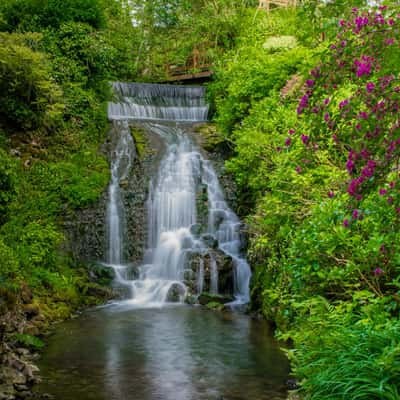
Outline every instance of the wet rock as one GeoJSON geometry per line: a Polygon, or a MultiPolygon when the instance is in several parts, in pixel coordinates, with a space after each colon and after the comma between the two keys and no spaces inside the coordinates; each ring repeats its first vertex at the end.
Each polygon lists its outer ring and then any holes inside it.
{"type": "Polygon", "coordinates": [[[32,291],[27,285],[23,285],[21,288],[21,294],[20,292],[21,297],[21,301],[22,300],[24,304],[29,304],[32,302],[33,296],[32,291]]]}
{"type": "Polygon", "coordinates": [[[29,387],[27,385],[23,384],[15,384],[13,385],[15,390],[19,392],[29,391],[29,387]]]}
{"type": "Polygon", "coordinates": [[[126,178],[125,180],[121,180],[119,183],[120,187],[124,189],[127,189],[129,186],[129,182],[126,178]]]}
{"type": "Polygon", "coordinates": [[[92,296],[105,299],[108,299],[113,297],[113,293],[111,289],[97,285],[98,284],[92,284],[88,285],[86,293],[88,296],[92,296]]]}
{"type": "Polygon", "coordinates": [[[205,289],[209,290],[210,286],[211,276],[211,264],[213,258],[216,263],[218,274],[218,293],[220,294],[233,295],[234,291],[234,265],[232,257],[229,256],[219,249],[211,249],[204,259],[205,265],[205,289]]]}
{"type": "Polygon", "coordinates": [[[40,334],[40,330],[38,325],[32,323],[28,323],[24,326],[23,331],[23,333],[29,335],[33,336],[37,336],[40,334]]]}
{"type": "Polygon", "coordinates": [[[15,392],[13,386],[9,384],[1,384],[0,387],[0,400],[14,400],[15,398],[14,394],[15,392]]]}
{"type": "Polygon", "coordinates": [[[203,226],[200,224],[194,224],[190,227],[190,231],[193,236],[198,237],[201,233],[203,229],[203,226]]]}
{"type": "Polygon", "coordinates": [[[197,277],[195,272],[191,269],[185,269],[184,272],[184,281],[196,281],[196,279],[197,277]]]}
{"type": "Polygon", "coordinates": [[[98,284],[107,286],[111,284],[111,283],[115,277],[115,272],[112,268],[99,263],[92,263],[88,265],[89,275],[90,278],[92,282],[98,283],[98,284]]]}
{"type": "Polygon", "coordinates": [[[213,235],[209,234],[205,234],[200,237],[206,246],[213,249],[217,249],[218,247],[218,241],[213,235]]]}
{"type": "Polygon", "coordinates": [[[180,302],[182,301],[184,296],[185,296],[185,289],[181,284],[177,283],[173,284],[172,284],[168,291],[167,295],[166,297],[168,302],[180,302]]]}
{"type": "Polygon", "coordinates": [[[39,307],[37,305],[33,304],[26,304],[25,306],[24,304],[23,311],[27,319],[30,319],[38,315],[39,315],[40,311],[39,307]]]}
{"type": "Polygon", "coordinates": [[[185,303],[190,304],[188,305],[193,305],[197,304],[197,296],[196,296],[192,294],[188,294],[185,298],[185,303]]]}
{"type": "Polygon", "coordinates": [[[293,378],[294,379],[288,379],[286,382],[286,386],[288,390],[296,390],[300,388],[300,386],[298,384],[297,380],[293,378]]]}

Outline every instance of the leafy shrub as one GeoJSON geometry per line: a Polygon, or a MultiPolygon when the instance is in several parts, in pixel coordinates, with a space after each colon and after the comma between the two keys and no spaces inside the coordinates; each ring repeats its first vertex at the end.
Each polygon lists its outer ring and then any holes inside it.
{"type": "Polygon", "coordinates": [[[42,349],[45,345],[43,341],[36,337],[28,334],[21,334],[19,333],[14,335],[15,340],[20,344],[31,348],[34,350],[42,349]]]}
{"type": "Polygon", "coordinates": [[[2,65],[0,72],[0,124],[12,130],[21,129],[32,130],[42,126],[51,127],[60,118],[63,107],[61,100],[61,91],[54,81],[51,74],[51,68],[44,54],[34,50],[24,44],[27,40],[38,41],[40,37],[33,34],[26,36],[11,34],[0,33],[0,61],[2,65]]]}
{"type": "Polygon", "coordinates": [[[362,313],[360,319],[345,313],[340,308],[326,307],[324,313],[317,312],[309,318],[306,324],[302,326],[301,333],[292,332],[295,342],[296,349],[289,352],[294,364],[294,373],[301,379],[302,391],[306,400],[332,399],[389,400],[397,400],[400,395],[400,323],[397,319],[385,320],[385,312],[379,305],[374,307],[375,313],[369,316],[362,313]]]}
{"type": "Polygon", "coordinates": [[[105,18],[102,6],[100,0],[70,0],[66,1],[58,0],[3,0],[0,9],[4,20],[3,29],[12,31],[17,29],[27,31],[39,31],[44,28],[57,28],[62,24],[70,21],[86,23],[96,28],[104,26],[105,22],[105,18]]]}

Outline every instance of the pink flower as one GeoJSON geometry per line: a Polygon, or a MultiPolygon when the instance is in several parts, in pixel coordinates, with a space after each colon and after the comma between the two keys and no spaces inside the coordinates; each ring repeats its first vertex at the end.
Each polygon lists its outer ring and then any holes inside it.
{"type": "Polygon", "coordinates": [[[366,89],[368,93],[371,93],[375,88],[375,84],[372,82],[368,82],[366,86],[366,89]]]}
{"type": "Polygon", "coordinates": [[[345,219],[343,222],[343,226],[347,228],[348,226],[349,228],[349,224],[350,224],[348,219],[345,219]]]}
{"type": "Polygon", "coordinates": [[[379,195],[383,196],[387,194],[387,190],[383,188],[382,187],[379,191],[379,195]]]}
{"type": "Polygon", "coordinates": [[[309,136],[302,134],[301,137],[301,139],[304,145],[305,145],[307,144],[309,140],[309,136]]]}
{"type": "Polygon", "coordinates": [[[346,167],[349,173],[351,174],[353,172],[355,165],[353,161],[349,159],[346,164],[346,167]]]}
{"type": "Polygon", "coordinates": [[[384,273],[384,272],[381,268],[377,267],[374,271],[374,275],[377,276],[378,276],[384,273]]]}

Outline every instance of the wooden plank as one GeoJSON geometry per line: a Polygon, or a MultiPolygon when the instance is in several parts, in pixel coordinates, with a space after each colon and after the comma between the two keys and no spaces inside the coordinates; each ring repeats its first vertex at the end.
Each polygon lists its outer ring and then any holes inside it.
{"type": "Polygon", "coordinates": [[[206,71],[205,71],[194,73],[185,74],[179,75],[170,76],[166,79],[169,81],[179,81],[196,79],[207,78],[212,76],[214,71],[208,70],[206,71]]]}

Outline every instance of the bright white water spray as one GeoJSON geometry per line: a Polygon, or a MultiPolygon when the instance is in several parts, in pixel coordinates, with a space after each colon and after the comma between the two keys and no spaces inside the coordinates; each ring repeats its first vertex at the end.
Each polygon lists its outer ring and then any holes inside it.
{"type": "MultiPolygon", "coordinates": [[[[114,268],[118,282],[131,288],[131,303],[141,306],[160,306],[171,300],[183,302],[188,290],[184,283],[184,275],[190,255],[194,253],[204,254],[208,248],[201,239],[192,234],[192,229],[198,222],[196,202],[196,193],[199,183],[207,187],[209,213],[207,232],[217,240],[219,249],[232,258],[234,267],[234,287],[235,303],[242,304],[249,301],[249,283],[251,272],[246,260],[240,255],[240,221],[226,202],[216,174],[210,162],[204,158],[185,132],[185,127],[182,122],[188,123],[201,122],[207,119],[208,107],[205,102],[204,88],[168,85],[135,84],[113,83],[117,102],[110,103],[108,109],[109,119],[114,121],[116,142],[111,165],[112,177],[109,190],[108,218],[109,234],[109,264],[114,268]],[[166,144],[166,151],[160,164],[157,176],[151,181],[148,202],[148,247],[143,265],[139,269],[139,277],[135,280],[128,280],[121,265],[123,261],[123,250],[124,214],[120,191],[120,181],[127,178],[134,154],[134,144],[129,131],[127,120],[143,121],[143,127],[162,137],[166,144]]],[[[216,260],[212,258],[210,265],[210,292],[218,294],[218,269],[216,260]]],[[[202,259],[197,272],[197,287],[198,295],[204,288],[204,263],[202,259]]]]}

